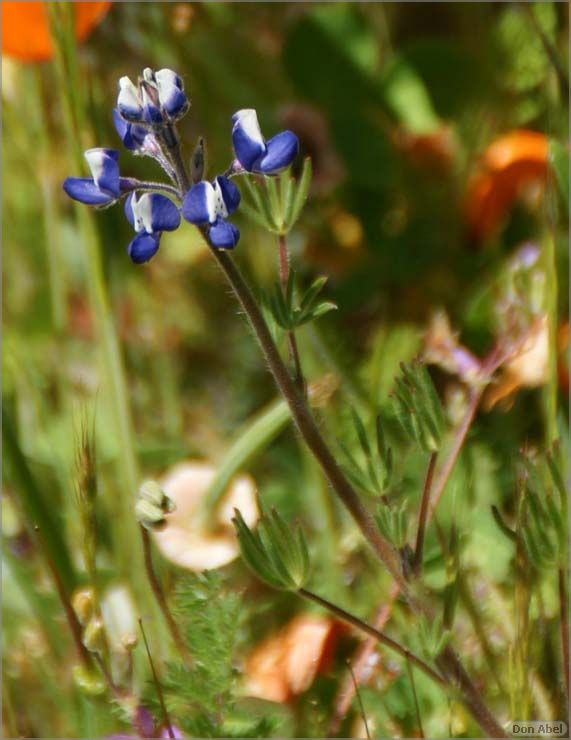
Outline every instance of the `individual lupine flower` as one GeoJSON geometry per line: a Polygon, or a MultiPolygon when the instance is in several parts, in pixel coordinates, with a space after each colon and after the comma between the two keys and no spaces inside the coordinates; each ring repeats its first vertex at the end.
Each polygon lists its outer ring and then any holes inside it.
{"type": "Polygon", "coordinates": [[[294,161],[299,149],[299,140],[293,132],[287,130],[279,133],[267,141],[263,137],[259,124],[257,114],[254,109],[241,109],[232,116],[233,123],[232,138],[235,155],[240,167],[249,172],[271,175],[276,174],[285,169],[294,161]]]}
{"type": "Polygon", "coordinates": [[[121,115],[118,109],[114,107],[113,112],[113,120],[115,128],[125,147],[130,151],[137,152],[144,148],[147,139],[154,139],[153,135],[149,133],[146,127],[127,122],[121,115]]]}
{"type": "Polygon", "coordinates": [[[193,186],[186,194],[183,201],[182,212],[185,219],[195,225],[201,226],[208,225],[208,239],[213,248],[230,249],[235,248],[240,236],[239,229],[225,219],[236,210],[240,202],[240,192],[234,183],[224,176],[217,176],[213,182],[202,181],[193,186]]]}
{"type": "Polygon", "coordinates": [[[176,121],[186,113],[190,104],[184,92],[181,78],[174,72],[168,69],[162,69],[155,72],[149,68],[145,68],[137,86],[126,76],[120,78],[117,105],[120,114],[127,121],[133,123],[143,123],[158,125],[163,123],[176,121]]]}
{"type": "Polygon", "coordinates": [[[175,231],[180,224],[180,212],[174,203],[166,196],[156,193],[143,193],[139,198],[136,193],[131,193],[125,203],[125,214],[129,222],[137,232],[137,236],[132,240],[128,247],[128,253],[133,262],[139,264],[150,260],[158,250],[161,236],[163,231],[175,231]]]}
{"type": "Polygon", "coordinates": [[[64,191],[73,199],[88,205],[107,205],[118,199],[122,193],[127,192],[133,189],[130,179],[120,177],[118,161],[118,150],[106,148],[90,148],[84,154],[92,174],[92,178],[81,178],[71,177],[66,179],[63,184],[64,191]]]}

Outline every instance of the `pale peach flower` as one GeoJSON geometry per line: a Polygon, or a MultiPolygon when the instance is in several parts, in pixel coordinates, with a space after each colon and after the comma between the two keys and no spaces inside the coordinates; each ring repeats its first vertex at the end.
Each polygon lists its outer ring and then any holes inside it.
{"type": "Polygon", "coordinates": [[[175,504],[176,509],[165,517],[166,523],[161,529],[152,532],[155,543],[165,558],[182,567],[194,571],[218,568],[229,563],[239,555],[239,548],[232,523],[235,508],[239,509],[249,527],[254,527],[259,517],[256,486],[252,478],[246,475],[237,476],[230,484],[227,491],[218,505],[210,527],[206,523],[201,507],[217,470],[206,462],[189,461],[175,465],[159,483],[163,491],[175,504]]]}

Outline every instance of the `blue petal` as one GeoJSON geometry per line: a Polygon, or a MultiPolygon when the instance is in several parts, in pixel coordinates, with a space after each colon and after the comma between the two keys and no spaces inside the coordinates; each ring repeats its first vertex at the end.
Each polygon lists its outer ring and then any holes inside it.
{"type": "Polygon", "coordinates": [[[221,218],[218,218],[209,230],[208,239],[211,245],[216,248],[229,249],[233,249],[239,241],[240,235],[239,229],[237,227],[221,218]]]}
{"type": "Polygon", "coordinates": [[[127,220],[133,229],[135,226],[135,221],[133,212],[132,207],[132,200],[136,193],[130,193],[126,199],[124,205],[124,212],[127,220]]]}
{"type": "Polygon", "coordinates": [[[215,219],[214,210],[214,192],[211,184],[205,181],[201,181],[192,187],[186,194],[183,200],[182,209],[183,217],[192,224],[198,225],[216,220],[215,219]]]}
{"type": "Polygon", "coordinates": [[[70,177],[65,180],[63,184],[63,188],[67,195],[73,199],[88,205],[104,205],[112,202],[116,199],[108,194],[101,191],[91,178],[78,178],[70,177]]]}
{"type": "Polygon", "coordinates": [[[232,213],[238,208],[241,197],[240,192],[234,182],[223,176],[219,176],[215,179],[220,188],[226,209],[229,215],[232,213]]]}
{"type": "Polygon", "coordinates": [[[234,150],[236,157],[244,169],[251,171],[252,164],[266,152],[266,146],[260,130],[255,109],[240,110],[231,117],[234,124],[232,131],[232,139],[234,150]]]}
{"type": "Polygon", "coordinates": [[[107,193],[117,198],[120,193],[120,180],[117,150],[102,148],[93,148],[85,151],[84,156],[91,170],[93,180],[100,190],[107,193]]]}
{"type": "Polygon", "coordinates": [[[149,261],[155,255],[159,248],[160,240],[160,234],[149,234],[142,232],[135,237],[128,246],[128,253],[131,259],[134,263],[139,264],[149,261]]]}
{"type": "Polygon", "coordinates": [[[189,106],[187,97],[180,87],[172,83],[163,82],[159,84],[159,97],[162,107],[170,118],[179,118],[185,113],[189,106]]]}
{"type": "Polygon", "coordinates": [[[141,147],[147,132],[144,127],[129,123],[125,121],[116,107],[113,111],[113,120],[116,130],[124,145],[128,149],[132,151],[136,150],[141,147]]]}
{"type": "Polygon", "coordinates": [[[179,210],[175,204],[170,199],[163,195],[155,193],[148,195],[151,201],[151,227],[153,232],[174,231],[179,227],[181,218],[179,210]]]}
{"type": "Polygon", "coordinates": [[[252,169],[257,172],[270,175],[275,174],[288,167],[294,160],[299,150],[299,141],[296,135],[290,131],[283,131],[278,134],[268,141],[266,145],[267,149],[266,153],[264,154],[254,162],[252,169]]]}
{"type": "Polygon", "coordinates": [[[151,103],[147,103],[143,109],[143,120],[151,124],[158,124],[163,122],[163,117],[161,112],[158,107],[151,103]]]}

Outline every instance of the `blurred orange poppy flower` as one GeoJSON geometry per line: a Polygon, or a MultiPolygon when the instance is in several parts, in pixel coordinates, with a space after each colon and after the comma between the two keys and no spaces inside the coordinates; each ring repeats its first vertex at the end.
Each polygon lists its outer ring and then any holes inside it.
{"type": "Polygon", "coordinates": [[[276,633],[272,634],[256,646],[246,661],[244,672],[246,682],[245,691],[246,695],[276,702],[285,702],[307,690],[313,681],[317,673],[325,671],[330,663],[338,636],[344,630],[344,626],[331,619],[311,614],[300,614],[292,620],[276,633]]]}
{"type": "Polygon", "coordinates": [[[530,188],[545,181],[548,167],[548,141],[544,134],[529,130],[513,130],[497,139],[486,149],[480,163],[478,170],[469,182],[465,202],[465,219],[472,238],[479,242],[493,235],[501,225],[516,200],[530,188]]]}
{"type": "MultiPolygon", "coordinates": [[[[2,0],[1,7],[2,31],[2,53],[25,62],[43,61],[51,58],[53,51],[47,16],[46,2],[24,2],[13,0],[2,0]]],[[[111,5],[109,1],[99,2],[74,2],[76,40],[80,42],[86,39],[91,31],[105,15],[111,5]]]]}

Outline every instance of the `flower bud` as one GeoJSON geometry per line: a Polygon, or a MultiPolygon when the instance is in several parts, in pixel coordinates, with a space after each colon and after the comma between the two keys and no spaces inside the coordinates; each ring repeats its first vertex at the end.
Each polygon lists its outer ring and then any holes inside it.
{"type": "Polygon", "coordinates": [[[72,597],[72,606],[81,625],[85,626],[94,615],[94,590],[90,587],[86,587],[75,591],[72,597]]]}
{"type": "Polygon", "coordinates": [[[136,517],[140,524],[148,529],[152,529],[162,526],[165,522],[165,515],[173,512],[175,508],[173,501],[168,498],[157,482],[150,480],[143,483],[139,489],[137,501],[135,507],[136,517]]]}
{"type": "Polygon", "coordinates": [[[96,617],[90,620],[85,629],[83,635],[83,643],[89,652],[101,653],[105,646],[105,628],[102,620],[96,617]]]}

